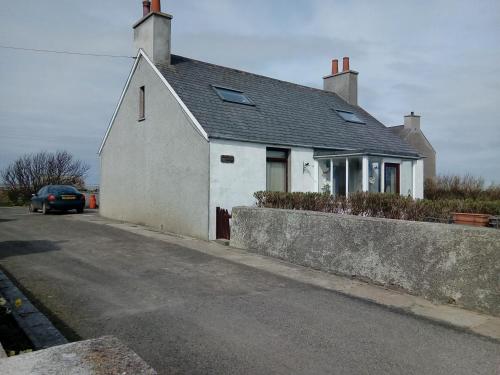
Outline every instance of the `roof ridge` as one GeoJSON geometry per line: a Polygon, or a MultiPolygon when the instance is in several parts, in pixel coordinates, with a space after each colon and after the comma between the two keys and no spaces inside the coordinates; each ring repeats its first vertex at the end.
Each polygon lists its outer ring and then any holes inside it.
{"type": "MultiPolygon", "coordinates": [[[[196,59],[174,54],[172,54],[173,57],[177,57],[183,59],[189,60],[195,62],[201,63],[215,67],[229,70],[240,73],[251,75],[257,77],[273,80],[278,82],[287,84],[307,89],[324,93],[328,95],[331,95],[336,97],[343,101],[349,105],[354,106],[348,103],[337,94],[336,93],[317,88],[301,84],[283,80],[276,78],[246,71],[218,64],[208,62],[196,59]]],[[[354,107],[359,107],[358,105],[354,107]]]]}

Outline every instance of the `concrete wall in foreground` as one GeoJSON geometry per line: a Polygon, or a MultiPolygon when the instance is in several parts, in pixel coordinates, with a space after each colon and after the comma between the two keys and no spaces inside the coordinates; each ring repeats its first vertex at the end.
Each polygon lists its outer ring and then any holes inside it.
{"type": "Polygon", "coordinates": [[[183,110],[180,104],[145,59],[141,57],[122,102],[101,154],[100,212],[103,216],[119,220],[147,225],[164,231],[182,234],[204,239],[208,239],[209,170],[209,145],[207,140],[202,137],[183,110]],[[145,86],[145,119],[139,122],[139,90],[140,86],[145,86]]]}
{"type": "Polygon", "coordinates": [[[435,302],[446,303],[454,301],[460,306],[500,317],[500,231],[494,229],[370,218],[305,211],[299,211],[238,207],[233,209],[231,246],[286,260],[296,264],[350,276],[354,276],[384,285],[401,288],[412,294],[423,296],[435,302]]]}

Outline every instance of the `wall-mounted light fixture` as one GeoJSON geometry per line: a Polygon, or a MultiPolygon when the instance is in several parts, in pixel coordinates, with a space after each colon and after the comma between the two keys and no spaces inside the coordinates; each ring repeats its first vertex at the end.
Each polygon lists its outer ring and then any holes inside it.
{"type": "Polygon", "coordinates": [[[303,173],[305,173],[307,169],[308,168],[312,165],[308,162],[303,162],[303,173]]]}

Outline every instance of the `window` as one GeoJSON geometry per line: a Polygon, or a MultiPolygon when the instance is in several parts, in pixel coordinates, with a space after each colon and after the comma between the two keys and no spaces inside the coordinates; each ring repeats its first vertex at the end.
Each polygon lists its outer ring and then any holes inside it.
{"type": "Polygon", "coordinates": [[[145,86],[141,86],[139,90],[139,121],[141,121],[145,119],[145,86]]]}
{"type": "Polygon", "coordinates": [[[403,160],[400,167],[401,181],[401,189],[400,194],[404,196],[413,196],[413,162],[409,160],[403,160]]]}
{"type": "Polygon", "coordinates": [[[266,178],[266,191],[288,192],[288,150],[278,149],[267,149],[266,178]]]}
{"type": "Polygon", "coordinates": [[[330,159],[322,159],[318,161],[318,181],[319,185],[318,187],[318,191],[324,193],[331,194],[331,166],[330,159]]]}
{"type": "Polygon", "coordinates": [[[214,89],[220,98],[225,101],[240,104],[254,106],[254,104],[243,92],[236,90],[221,87],[213,86],[214,89]]]}
{"type": "Polygon", "coordinates": [[[349,169],[348,174],[348,190],[349,194],[357,192],[362,192],[362,182],[363,178],[362,169],[362,157],[349,157],[348,160],[348,165],[349,169]]]}
{"type": "Polygon", "coordinates": [[[374,158],[370,157],[368,163],[369,169],[368,176],[369,192],[375,193],[379,193],[380,191],[381,168],[381,159],[377,158],[374,158]]]}
{"type": "Polygon", "coordinates": [[[336,196],[346,196],[346,158],[340,159],[332,159],[332,194],[336,196]]]}
{"type": "Polygon", "coordinates": [[[364,122],[355,114],[351,112],[339,110],[335,110],[338,115],[343,118],[346,122],[360,123],[364,124],[366,122],[364,122]]]}
{"type": "Polygon", "coordinates": [[[384,166],[384,192],[389,193],[400,194],[400,165],[393,163],[385,163],[384,166]]]}

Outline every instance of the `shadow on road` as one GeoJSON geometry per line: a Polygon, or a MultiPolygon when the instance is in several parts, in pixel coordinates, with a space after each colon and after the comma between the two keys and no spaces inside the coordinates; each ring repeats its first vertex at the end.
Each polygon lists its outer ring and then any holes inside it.
{"type": "Polygon", "coordinates": [[[0,260],[3,259],[14,256],[19,256],[32,254],[49,252],[54,251],[59,251],[61,247],[57,244],[65,241],[52,241],[40,240],[38,241],[6,241],[0,242],[0,260]]]}
{"type": "MultiPolygon", "coordinates": [[[[0,242],[0,261],[9,257],[46,253],[61,250],[60,244],[68,241],[52,241],[41,240],[37,241],[4,241],[0,242]]],[[[70,342],[81,340],[81,337],[71,328],[39,300],[36,295],[22,285],[7,268],[4,264],[0,264],[0,269],[24,294],[43,314],[47,316],[54,325],[70,342]]]]}
{"type": "Polygon", "coordinates": [[[0,219],[0,224],[6,222],[16,221],[14,220],[16,219],[0,219]]]}

